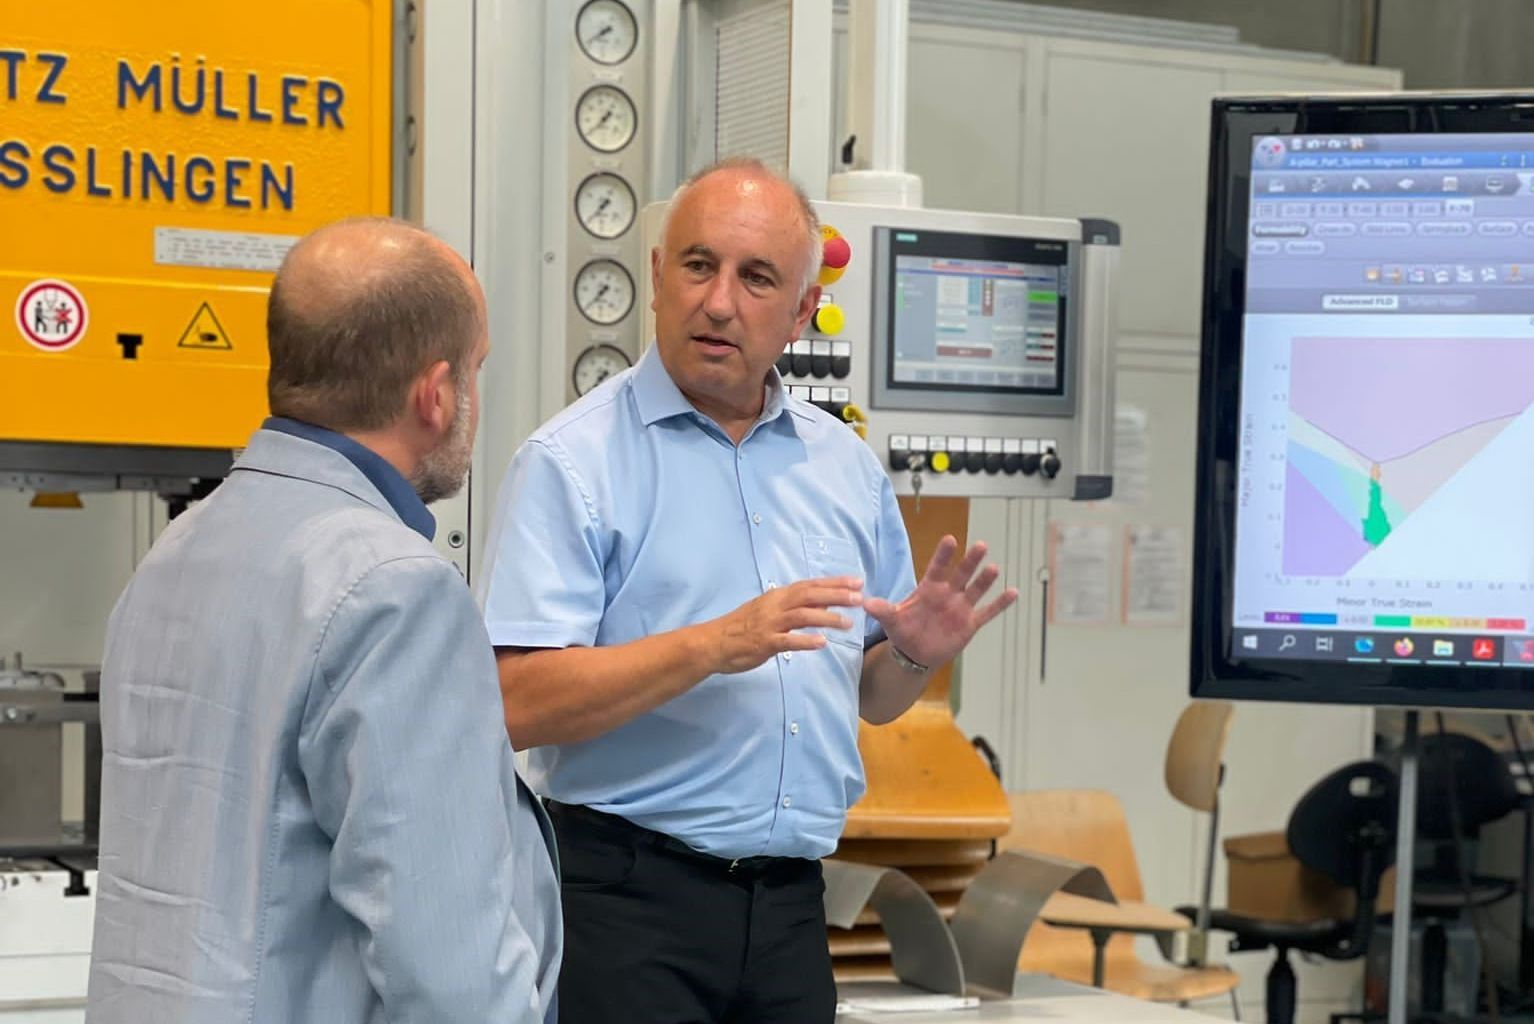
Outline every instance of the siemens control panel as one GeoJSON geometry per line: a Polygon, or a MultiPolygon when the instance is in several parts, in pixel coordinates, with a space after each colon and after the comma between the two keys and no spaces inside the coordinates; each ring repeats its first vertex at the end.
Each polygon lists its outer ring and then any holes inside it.
{"type": "MultiPolygon", "coordinates": [[[[787,339],[777,368],[790,395],[819,406],[862,434],[887,467],[899,494],[1098,499],[1111,496],[1114,411],[1114,291],[1118,254],[1118,227],[1109,222],[816,202],[824,243],[820,304],[803,337],[787,339]]],[[[645,210],[646,246],[658,244],[664,205],[645,210]]]]}

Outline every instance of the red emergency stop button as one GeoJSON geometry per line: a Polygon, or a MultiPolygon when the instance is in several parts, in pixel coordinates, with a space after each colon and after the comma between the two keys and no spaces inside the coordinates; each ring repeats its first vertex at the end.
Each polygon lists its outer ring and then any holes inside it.
{"type": "Polygon", "coordinates": [[[844,236],[838,235],[825,240],[823,248],[823,265],[838,269],[844,268],[850,260],[851,254],[850,245],[844,236]]]}

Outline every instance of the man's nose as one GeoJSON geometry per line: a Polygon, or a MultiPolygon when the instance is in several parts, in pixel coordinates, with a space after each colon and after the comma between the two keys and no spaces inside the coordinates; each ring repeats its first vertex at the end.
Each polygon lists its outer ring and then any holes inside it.
{"type": "Polygon", "coordinates": [[[733,318],[736,306],[735,285],[733,276],[726,273],[720,273],[710,282],[704,297],[703,310],[708,317],[715,321],[726,321],[733,318]]]}

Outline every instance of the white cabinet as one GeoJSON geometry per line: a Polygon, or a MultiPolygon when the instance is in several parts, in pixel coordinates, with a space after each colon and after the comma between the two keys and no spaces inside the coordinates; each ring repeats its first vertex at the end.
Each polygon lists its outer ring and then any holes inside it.
{"type": "MultiPolygon", "coordinates": [[[[1295,91],[1389,90],[1401,84],[1395,71],[1229,53],[1168,49],[919,24],[912,29],[908,164],[923,176],[928,205],[1116,219],[1123,228],[1118,403],[1144,416],[1150,481],[1142,501],[1100,503],[981,501],[972,503],[970,537],[989,541],[1008,582],[1023,588],[1019,606],[973,644],[962,660],[958,679],[960,727],[986,736],[999,751],[1008,788],[1085,787],[1111,789],[1126,806],[1148,899],[1167,904],[1195,902],[1205,834],[1202,820],[1173,801],[1163,785],[1164,750],[1174,722],[1188,699],[1189,587],[1210,99],[1219,94],[1295,91]],[[1050,523],[1106,526],[1110,540],[1108,617],[1105,625],[1044,625],[1050,523]],[[1174,624],[1123,624],[1126,532],[1131,526],[1170,527],[1182,532],[1181,613],[1174,624]]],[[[1328,769],[1371,754],[1371,711],[1358,709],[1252,703],[1238,706],[1227,752],[1225,835],[1282,828],[1297,797],[1328,769]]],[[[1360,972],[1355,965],[1299,966],[1302,1020],[1355,998],[1360,972]]],[[[1249,1016],[1260,1016],[1267,954],[1235,957],[1249,1016]]],[[[1215,897],[1225,893],[1222,862],[1215,897]]]]}

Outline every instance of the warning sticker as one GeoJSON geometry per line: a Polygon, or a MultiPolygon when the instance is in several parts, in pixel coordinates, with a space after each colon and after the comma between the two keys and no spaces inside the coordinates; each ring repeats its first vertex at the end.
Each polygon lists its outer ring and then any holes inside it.
{"type": "Polygon", "coordinates": [[[178,341],[178,348],[185,348],[211,350],[232,350],[233,346],[227,333],[207,302],[203,302],[178,341]]]}
{"type": "Polygon", "coordinates": [[[46,279],[33,282],[23,289],[17,303],[15,313],[18,329],[30,344],[45,351],[56,352],[71,348],[83,338],[88,324],[88,309],[80,291],[60,280],[46,279]]]}

